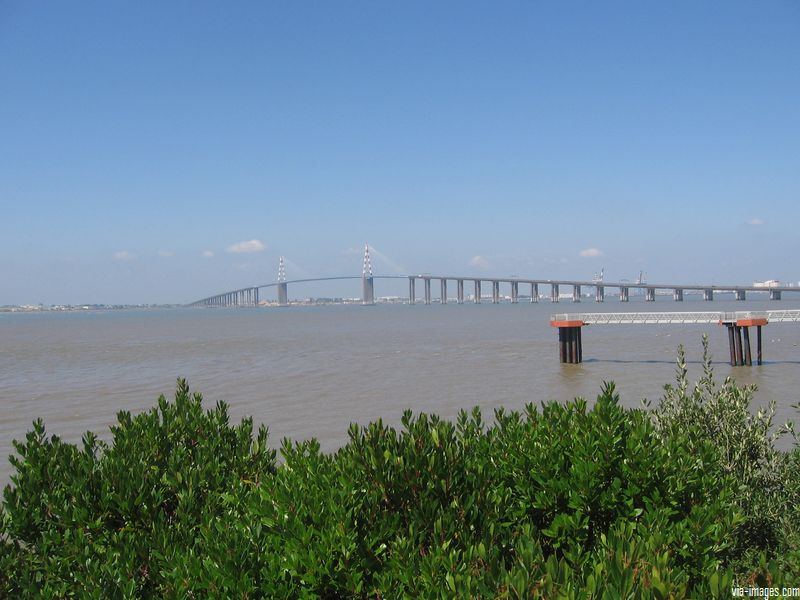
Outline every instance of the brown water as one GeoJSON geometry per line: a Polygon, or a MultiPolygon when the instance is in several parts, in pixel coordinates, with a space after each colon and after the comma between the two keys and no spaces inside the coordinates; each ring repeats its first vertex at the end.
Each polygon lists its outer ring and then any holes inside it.
{"type": "Polygon", "coordinates": [[[701,333],[708,333],[718,378],[732,374],[739,382],[757,384],[759,401],[777,400],[779,423],[798,415],[791,405],[800,401],[800,324],[769,324],[764,330],[764,366],[729,367],[726,329],[711,325],[664,325],[592,326],[583,331],[584,364],[559,365],[555,330],[549,327],[549,316],[554,312],[660,310],[757,310],[800,308],[800,300],[701,303],[693,299],[680,304],[660,297],[656,303],[632,302],[534,304],[327,306],[274,309],[178,309],[68,313],[0,314],[0,485],[7,483],[11,470],[5,458],[12,450],[11,440],[23,438],[33,419],[42,416],[49,432],[75,442],[89,428],[105,438],[118,410],[142,411],[154,406],[159,394],[171,395],[177,377],[186,377],[192,388],[201,391],[210,407],[219,398],[226,401],[235,420],[247,414],[268,425],[274,446],[285,436],[297,439],[316,437],[327,450],[346,442],[349,422],[365,423],[379,417],[395,425],[406,407],[453,418],[460,409],[480,405],[488,418],[495,407],[521,409],[526,403],[596,396],[604,380],[615,380],[625,406],[638,406],[642,397],[658,401],[664,384],[674,380],[676,348],[684,343],[693,379],[701,375],[701,333]]]}

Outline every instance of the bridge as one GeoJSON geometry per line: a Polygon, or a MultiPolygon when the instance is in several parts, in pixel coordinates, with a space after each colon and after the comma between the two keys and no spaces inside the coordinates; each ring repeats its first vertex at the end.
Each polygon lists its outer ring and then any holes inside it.
{"type": "Polygon", "coordinates": [[[531,279],[513,277],[484,277],[422,274],[418,275],[373,275],[368,246],[365,246],[362,276],[339,276],[286,280],[284,258],[280,257],[277,282],[250,286],[215,295],[193,302],[189,306],[231,307],[248,306],[259,306],[260,290],[277,287],[277,303],[281,306],[288,305],[288,284],[340,280],[361,280],[361,304],[370,305],[375,303],[374,284],[375,279],[408,279],[408,304],[417,304],[416,292],[417,282],[421,282],[423,288],[422,303],[428,305],[433,304],[432,287],[439,285],[439,304],[448,304],[448,283],[453,282],[456,287],[455,301],[460,305],[471,298],[465,294],[465,288],[472,287],[471,302],[481,303],[483,284],[491,287],[491,303],[498,303],[502,301],[501,285],[508,289],[511,303],[518,303],[521,297],[519,291],[529,285],[529,301],[536,304],[543,296],[555,304],[565,297],[560,290],[567,290],[566,299],[581,303],[582,290],[593,290],[595,302],[605,302],[607,289],[617,290],[619,301],[628,303],[632,289],[640,291],[647,302],[654,302],[657,294],[668,294],[677,302],[683,301],[685,292],[702,294],[704,301],[713,301],[716,293],[733,293],[738,301],[745,301],[748,292],[769,293],[769,300],[780,300],[785,292],[800,293],[800,287],[779,286],[761,287],[753,285],[684,284],[676,283],[615,282],[572,280],[531,279]],[[550,294],[540,295],[540,290],[550,294]]]}
{"type": "Polygon", "coordinates": [[[730,362],[732,366],[752,365],[752,356],[750,340],[750,327],[755,326],[757,341],[757,364],[762,365],[762,327],[771,322],[800,322],[800,310],[773,310],[769,311],[726,311],[668,312],[571,313],[553,314],[549,325],[558,328],[560,362],[575,364],[582,362],[582,328],[587,325],[648,324],[718,324],[727,326],[729,340],[730,362]]]}
{"type": "Polygon", "coordinates": [[[279,257],[278,278],[276,282],[246,287],[214,295],[188,304],[188,306],[195,307],[201,306],[210,307],[253,307],[259,305],[260,297],[260,289],[277,288],[277,303],[281,306],[288,306],[288,285],[312,282],[350,280],[361,280],[362,284],[361,304],[368,305],[374,304],[374,279],[407,279],[407,275],[377,275],[373,274],[368,244],[365,248],[362,276],[336,276],[309,278],[290,280],[286,280],[285,261],[284,257],[279,257]]]}

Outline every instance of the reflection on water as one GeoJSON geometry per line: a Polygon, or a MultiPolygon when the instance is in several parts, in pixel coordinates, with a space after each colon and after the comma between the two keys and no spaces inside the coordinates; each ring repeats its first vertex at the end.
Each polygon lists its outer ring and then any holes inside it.
{"type": "MultiPolygon", "coordinates": [[[[586,302],[580,305],[539,303],[426,306],[339,306],[275,309],[186,309],[82,313],[0,314],[0,455],[10,454],[12,438],[22,439],[34,417],[43,417],[49,431],[76,442],[87,428],[107,436],[107,429],[120,409],[136,412],[151,408],[160,394],[171,394],[176,377],[184,377],[211,402],[227,400],[234,418],[250,415],[269,426],[274,446],[284,435],[297,439],[316,436],[326,450],[345,443],[348,424],[381,418],[397,424],[404,409],[433,412],[452,419],[460,409],[480,405],[487,414],[500,405],[519,410],[527,403],[583,397],[592,399],[606,380],[615,380],[624,405],[638,406],[642,398],[659,399],[664,384],[674,380],[676,347],[685,345],[692,378],[701,374],[701,335],[707,332],[718,377],[733,375],[739,382],[758,385],[758,401],[777,400],[780,422],[793,415],[800,381],[800,324],[769,324],[764,330],[764,366],[729,367],[725,328],[705,325],[624,325],[587,327],[583,334],[584,364],[560,365],[555,332],[549,325],[549,314],[559,311],[660,310],[696,310],[700,302],[690,300],[680,305],[661,298],[655,303],[586,302]]],[[[713,301],[713,310],[762,310],[800,307],[800,301],[713,301]]],[[[0,482],[8,481],[9,465],[0,461],[0,482]]]]}

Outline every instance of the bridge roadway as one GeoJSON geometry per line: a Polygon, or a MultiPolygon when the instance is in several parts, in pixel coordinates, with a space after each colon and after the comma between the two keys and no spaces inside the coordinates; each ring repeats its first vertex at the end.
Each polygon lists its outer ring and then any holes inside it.
{"type": "Polygon", "coordinates": [[[670,312],[584,313],[564,313],[552,315],[550,325],[558,328],[560,362],[565,363],[582,363],[582,327],[587,325],[636,324],[718,324],[727,326],[728,334],[731,366],[752,365],[752,358],[749,327],[755,326],[757,338],[757,364],[762,364],[762,327],[772,322],[800,322],[800,310],[771,310],[769,311],[716,311],[670,312]]]}
{"type": "Polygon", "coordinates": [[[456,282],[456,302],[461,305],[465,300],[465,282],[471,283],[474,289],[472,301],[480,304],[482,297],[482,283],[491,284],[491,303],[499,303],[502,298],[500,291],[501,284],[509,286],[511,303],[519,302],[519,284],[530,285],[530,302],[538,302],[540,298],[539,285],[550,286],[549,300],[555,303],[562,299],[560,291],[562,287],[571,288],[571,298],[573,302],[581,302],[582,289],[594,289],[594,301],[604,302],[606,288],[618,289],[620,302],[628,302],[631,289],[644,291],[645,301],[655,301],[656,291],[670,290],[674,301],[682,301],[685,291],[702,292],[704,300],[713,301],[715,292],[733,292],[739,301],[745,301],[747,292],[768,293],[771,300],[780,300],[783,292],[800,292],[800,287],[777,286],[773,287],[763,287],[740,285],[666,284],[569,280],[532,279],[509,277],[482,277],[421,274],[417,275],[399,275],[339,276],[298,279],[250,286],[207,297],[189,304],[189,306],[258,306],[260,289],[278,287],[278,304],[288,305],[288,285],[312,282],[361,279],[362,283],[362,304],[374,304],[374,279],[407,279],[409,283],[408,303],[416,305],[416,283],[419,279],[423,285],[423,304],[432,304],[432,281],[437,281],[440,288],[440,304],[448,303],[448,282],[456,282]]]}
{"type": "Polygon", "coordinates": [[[198,300],[187,305],[191,307],[204,306],[232,307],[245,306],[257,306],[259,302],[259,290],[269,288],[277,287],[279,291],[279,304],[288,304],[288,298],[280,298],[285,295],[288,284],[341,280],[361,280],[365,282],[370,282],[375,279],[407,279],[407,276],[378,275],[365,278],[361,276],[337,276],[299,279],[250,286],[233,290],[198,300]]]}
{"type": "Polygon", "coordinates": [[[666,284],[569,280],[531,279],[525,278],[466,277],[425,274],[421,275],[409,275],[409,302],[415,304],[415,284],[417,279],[422,280],[424,287],[423,303],[431,305],[431,280],[439,281],[441,289],[441,303],[447,303],[447,281],[455,281],[457,285],[457,303],[464,303],[464,282],[472,282],[474,286],[473,302],[479,303],[481,299],[481,282],[487,282],[492,284],[492,303],[500,302],[500,284],[509,284],[511,303],[519,302],[519,284],[530,285],[530,302],[539,302],[539,285],[550,286],[550,301],[556,303],[561,299],[560,287],[572,288],[571,298],[573,302],[581,302],[582,288],[594,288],[595,302],[604,302],[606,288],[619,289],[619,301],[625,302],[629,301],[630,289],[643,290],[646,301],[655,301],[656,290],[671,290],[674,301],[682,301],[685,290],[702,292],[704,300],[712,302],[715,292],[734,292],[738,301],[745,301],[747,292],[768,292],[771,300],[780,300],[782,292],[800,292],[800,287],[779,286],[773,287],[765,287],[742,285],[692,284],[666,284]]]}

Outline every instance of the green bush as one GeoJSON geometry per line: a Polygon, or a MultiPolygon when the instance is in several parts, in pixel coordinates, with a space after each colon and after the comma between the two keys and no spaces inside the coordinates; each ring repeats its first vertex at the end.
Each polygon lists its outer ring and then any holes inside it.
{"type": "Polygon", "coordinates": [[[80,447],[47,436],[40,420],[15,450],[13,483],[5,489],[0,534],[0,597],[320,598],[493,597],[520,598],[729,597],[732,583],[772,585],[798,577],[800,454],[775,450],[769,410],[753,415],[748,411],[753,388],[714,384],[708,360],[704,377],[690,390],[681,351],[676,387],[668,387],[660,406],[652,411],[621,408],[613,384],[605,384],[591,408],[584,400],[529,406],[521,413],[498,410],[489,425],[477,409],[461,413],[454,424],[432,415],[405,413],[399,430],[379,422],[349,428],[349,442],[335,453],[322,453],[317,441],[282,442],[280,467],[263,428],[254,434],[250,419],[231,427],[224,403],[204,413],[200,397],[179,380],[174,403],[160,397],[158,407],[136,417],[121,412],[108,445],[87,433],[80,447]]]}
{"type": "Polygon", "coordinates": [[[268,447],[266,429],[260,428],[254,441],[251,420],[245,420],[237,427],[230,427],[226,407],[221,403],[204,414],[199,393],[191,395],[185,381],[179,381],[173,404],[160,397],[157,408],[135,417],[120,411],[117,425],[112,428],[112,444],[106,445],[87,432],[80,449],[55,437],[47,438],[42,421],[36,421],[24,443],[14,442],[18,455],[10,458],[16,471],[4,493],[2,534],[6,541],[3,558],[4,588],[8,595],[105,597],[150,595],[159,590],[174,558],[203,544],[198,534],[211,522],[224,514],[224,494],[242,495],[275,473],[275,452],[268,447]]]}
{"type": "Polygon", "coordinates": [[[785,569],[800,579],[800,513],[800,468],[800,448],[787,453],[776,449],[776,443],[781,436],[794,435],[792,424],[774,427],[775,401],[752,412],[752,405],[755,386],[740,386],[727,377],[719,388],[714,380],[707,339],[704,335],[703,377],[690,388],[683,348],[679,348],[675,386],[665,385],[665,395],[651,414],[661,436],[666,438],[677,435],[687,436],[692,443],[712,443],[720,458],[714,465],[718,475],[727,475],[733,478],[737,507],[744,516],[735,533],[736,538],[734,567],[740,571],[757,568],[765,556],[782,561],[785,569]]]}

